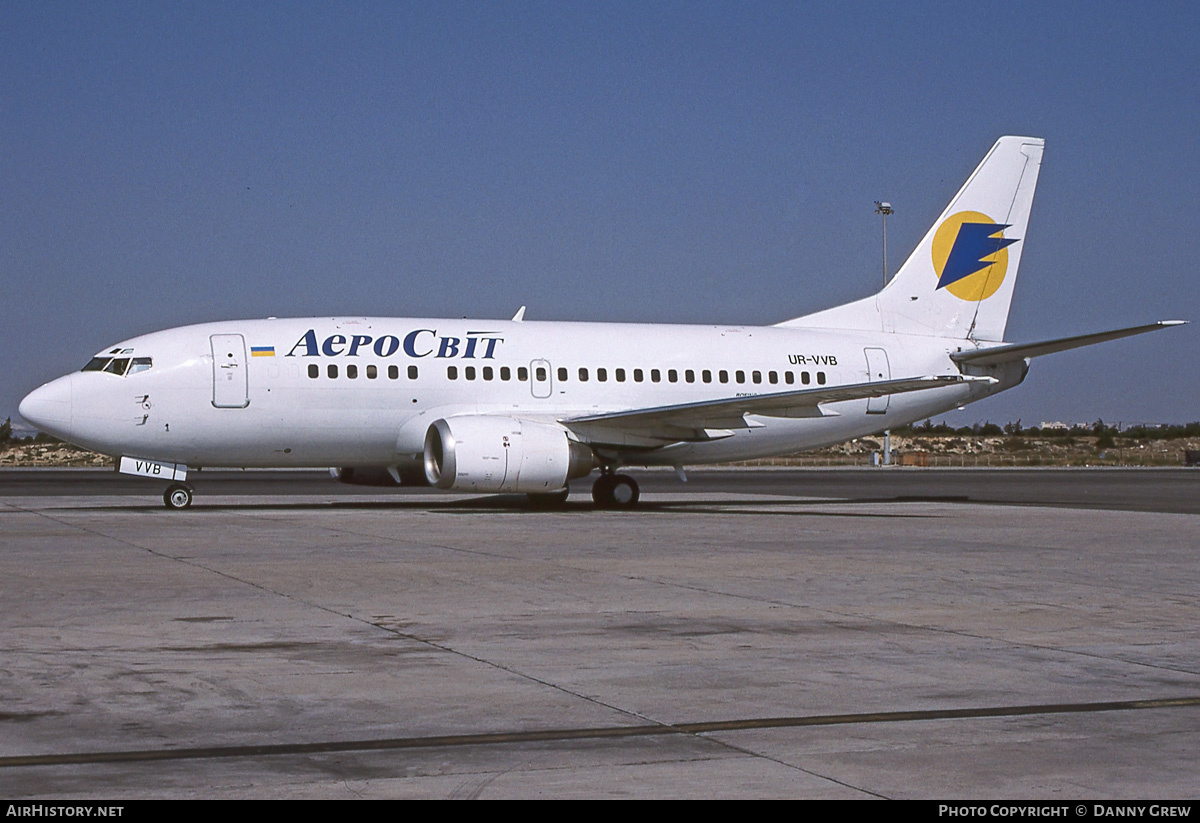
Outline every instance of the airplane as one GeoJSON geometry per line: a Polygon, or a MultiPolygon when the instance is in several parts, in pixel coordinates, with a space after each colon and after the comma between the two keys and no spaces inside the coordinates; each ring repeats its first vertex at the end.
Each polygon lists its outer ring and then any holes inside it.
{"type": "Polygon", "coordinates": [[[1005,342],[1004,335],[1044,148],[1041,138],[1006,136],[997,141],[892,279],[873,296],[764,327],[524,321],[524,307],[509,321],[365,317],[240,320],[193,325],[136,336],[97,353],[81,370],[40,386],[18,408],[23,419],[57,438],[114,457],[119,472],[167,481],[165,506],[185,510],[194,500],[188,467],[328,467],[343,482],[376,485],[423,483],[459,493],[523,493],[541,504],[566,501],[569,483],[599,471],[591,496],[599,508],[632,508],[640,498],[638,484],[621,467],[710,464],[795,453],[910,424],[1021,384],[1032,358],[1181,324],[1168,321],[1029,343],[1005,342]]]}

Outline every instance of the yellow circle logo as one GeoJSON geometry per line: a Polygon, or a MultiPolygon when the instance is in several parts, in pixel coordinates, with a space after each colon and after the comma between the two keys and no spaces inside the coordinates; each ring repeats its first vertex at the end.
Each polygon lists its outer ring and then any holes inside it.
{"type": "Polygon", "coordinates": [[[944,289],[962,300],[977,301],[985,299],[996,292],[1004,280],[1008,263],[1007,247],[1019,240],[1005,238],[1003,232],[1009,225],[996,223],[993,219],[979,212],[963,211],[955,214],[945,220],[935,234],[931,250],[934,269],[939,278],[937,289],[944,289]]]}

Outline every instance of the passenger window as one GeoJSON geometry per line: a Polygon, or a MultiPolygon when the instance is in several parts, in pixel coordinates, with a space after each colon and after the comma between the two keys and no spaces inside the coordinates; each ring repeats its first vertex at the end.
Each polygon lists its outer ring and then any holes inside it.
{"type": "Polygon", "coordinates": [[[810,373],[806,371],[801,373],[801,382],[805,385],[809,385],[811,381],[810,373]]]}
{"type": "Polygon", "coordinates": [[[327,374],[329,378],[334,379],[338,378],[338,366],[335,364],[329,364],[327,368],[327,374]]]}
{"type": "Polygon", "coordinates": [[[366,377],[369,379],[376,379],[378,375],[377,367],[374,365],[368,365],[366,368],[366,377]]]}
{"type": "Polygon", "coordinates": [[[528,381],[528,368],[523,366],[520,367],[518,367],[517,374],[517,379],[522,382],[528,381]]]}
{"type": "MultiPolygon", "coordinates": [[[[536,379],[539,381],[545,381],[547,378],[547,370],[543,367],[537,367],[536,372],[536,379]]],[[[564,369],[559,371],[565,371],[564,369]]]]}
{"type": "Polygon", "coordinates": [[[661,381],[661,373],[659,369],[651,369],[651,381],[656,383],[661,381]]]}
{"type": "Polygon", "coordinates": [[[511,381],[511,368],[506,366],[500,368],[500,379],[503,381],[511,381]]]}
{"type": "Polygon", "coordinates": [[[695,383],[695,374],[693,370],[689,369],[685,371],[685,381],[688,383],[695,383]]]}
{"type": "Polygon", "coordinates": [[[718,374],[718,378],[720,383],[724,384],[729,382],[729,378],[728,371],[724,370],[720,370],[718,374]]]}
{"type": "Polygon", "coordinates": [[[778,373],[775,371],[770,371],[768,374],[768,379],[769,383],[774,384],[778,384],[778,373]]]}
{"type": "Polygon", "coordinates": [[[466,380],[476,380],[476,368],[472,366],[468,366],[464,368],[465,376],[466,380]]]}
{"type": "Polygon", "coordinates": [[[626,382],[626,374],[625,369],[621,368],[617,368],[615,371],[615,377],[617,382],[626,382]]]}
{"type": "Polygon", "coordinates": [[[388,370],[388,379],[394,380],[398,379],[399,375],[399,371],[398,366],[394,365],[389,365],[388,370]]]}
{"type": "Polygon", "coordinates": [[[824,372],[817,372],[817,383],[821,385],[825,385],[826,381],[826,376],[824,372]]]}
{"type": "Polygon", "coordinates": [[[785,382],[790,385],[795,383],[794,373],[790,371],[784,372],[785,382]]]}
{"type": "Polygon", "coordinates": [[[315,364],[309,364],[308,369],[308,377],[314,379],[319,377],[319,366],[315,364]]]}
{"type": "Polygon", "coordinates": [[[740,384],[745,383],[745,374],[743,370],[739,370],[735,372],[735,378],[736,382],[740,384]]]}
{"type": "Polygon", "coordinates": [[[708,369],[702,371],[702,381],[707,384],[712,382],[712,372],[708,369]]]}
{"type": "Polygon", "coordinates": [[[418,367],[414,365],[410,365],[407,370],[408,378],[413,380],[417,379],[418,375],[418,367]]]}
{"type": "Polygon", "coordinates": [[[494,379],[494,372],[493,367],[486,366],[482,368],[482,376],[485,381],[490,381],[494,379]]]}
{"type": "Polygon", "coordinates": [[[644,381],[644,374],[642,369],[635,369],[633,373],[634,381],[639,383],[644,381]]]}
{"type": "Polygon", "coordinates": [[[455,366],[447,366],[447,375],[448,379],[452,380],[456,380],[458,376],[458,368],[455,366]]]}
{"type": "Polygon", "coordinates": [[[668,372],[668,380],[673,383],[678,381],[678,372],[674,369],[670,369],[668,372]]]}
{"type": "Polygon", "coordinates": [[[582,367],[578,369],[579,379],[582,382],[587,382],[589,378],[587,368],[582,367]]]}
{"type": "MultiPolygon", "coordinates": [[[[557,370],[557,376],[559,381],[564,383],[567,379],[568,373],[566,367],[559,367],[557,370]]],[[[540,377],[539,377],[539,379],[545,379],[540,377]]]]}
{"type": "Polygon", "coordinates": [[[352,379],[356,379],[358,376],[358,369],[356,365],[351,364],[347,366],[346,373],[347,378],[352,379]]]}
{"type": "Polygon", "coordinates": [[[604,368],[598,368],[596,374],[598,382],[607,382],[607,370],[604,368]]]}

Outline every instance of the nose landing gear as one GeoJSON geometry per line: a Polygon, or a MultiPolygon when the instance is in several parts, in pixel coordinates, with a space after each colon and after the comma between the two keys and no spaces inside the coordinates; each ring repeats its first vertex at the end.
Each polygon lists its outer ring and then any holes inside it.
{"type": "Polygon", "coordinates": [[[638,485],[634,479],[627,475],[602,472],[593,485],[592,492],[593,502],[600,508],[631,508],[635,506],[640,496],[640,491],[638,485]]]}
{"type": "Polygon", "coordinates": [[[189,485],[182,483],[174,483],[165,490],[163,497],[164,503],[168,509],[177,510],[185,509],[191,506],[193,497],[193,489],[189,485]]]}

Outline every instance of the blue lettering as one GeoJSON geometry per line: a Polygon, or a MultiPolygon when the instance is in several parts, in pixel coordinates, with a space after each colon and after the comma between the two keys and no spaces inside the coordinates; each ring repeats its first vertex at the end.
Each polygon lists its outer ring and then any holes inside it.
{"type": "Polygon", "coordinates": [[[425,329],[421,329],[410,332],[404,339],[404,350],[408,357],[419,358],[427,356],[432,353],[432,349],[428,350],[423,353],[418,353],[415,348],[417,336],[423,333],[427,333],[436,336],[436,331],[425,329]]]}
{"type": "Polygon", "coordinates": [[[292,348],[286,356],[294,356],[296,349],[303,344],[305,348],[304,356],[314,356],[318,355],[318,348],[314,330],[310,329],[292,348]]]}
{"type": "Polygon", "coordinates": [[[387,335],[376,340],[373,349],[377,357],[388,357],[395,353],[401,344],[397,337],[391,335],[387,335]]]}
{"type": "Polygon", "coordinates": [[[293,346],[285,356],[356,356],[369,350],[379,357],[390,357],[402,349],[406,355],[412,358],[423,358],[433,355],[439,358],[494,359],[497,345],[505,341],[502,337],[468,337],[438,336],[436,329],[417,329],[409,332],[402,340],[394,335],[385,335],[376,339],[369,335],[352,335],[332,334],[319,343],[314,329],[309,329],[293,346]],[[432,338],[428,343],[421,340],[421,335],[428,335],[432,338]]]}

